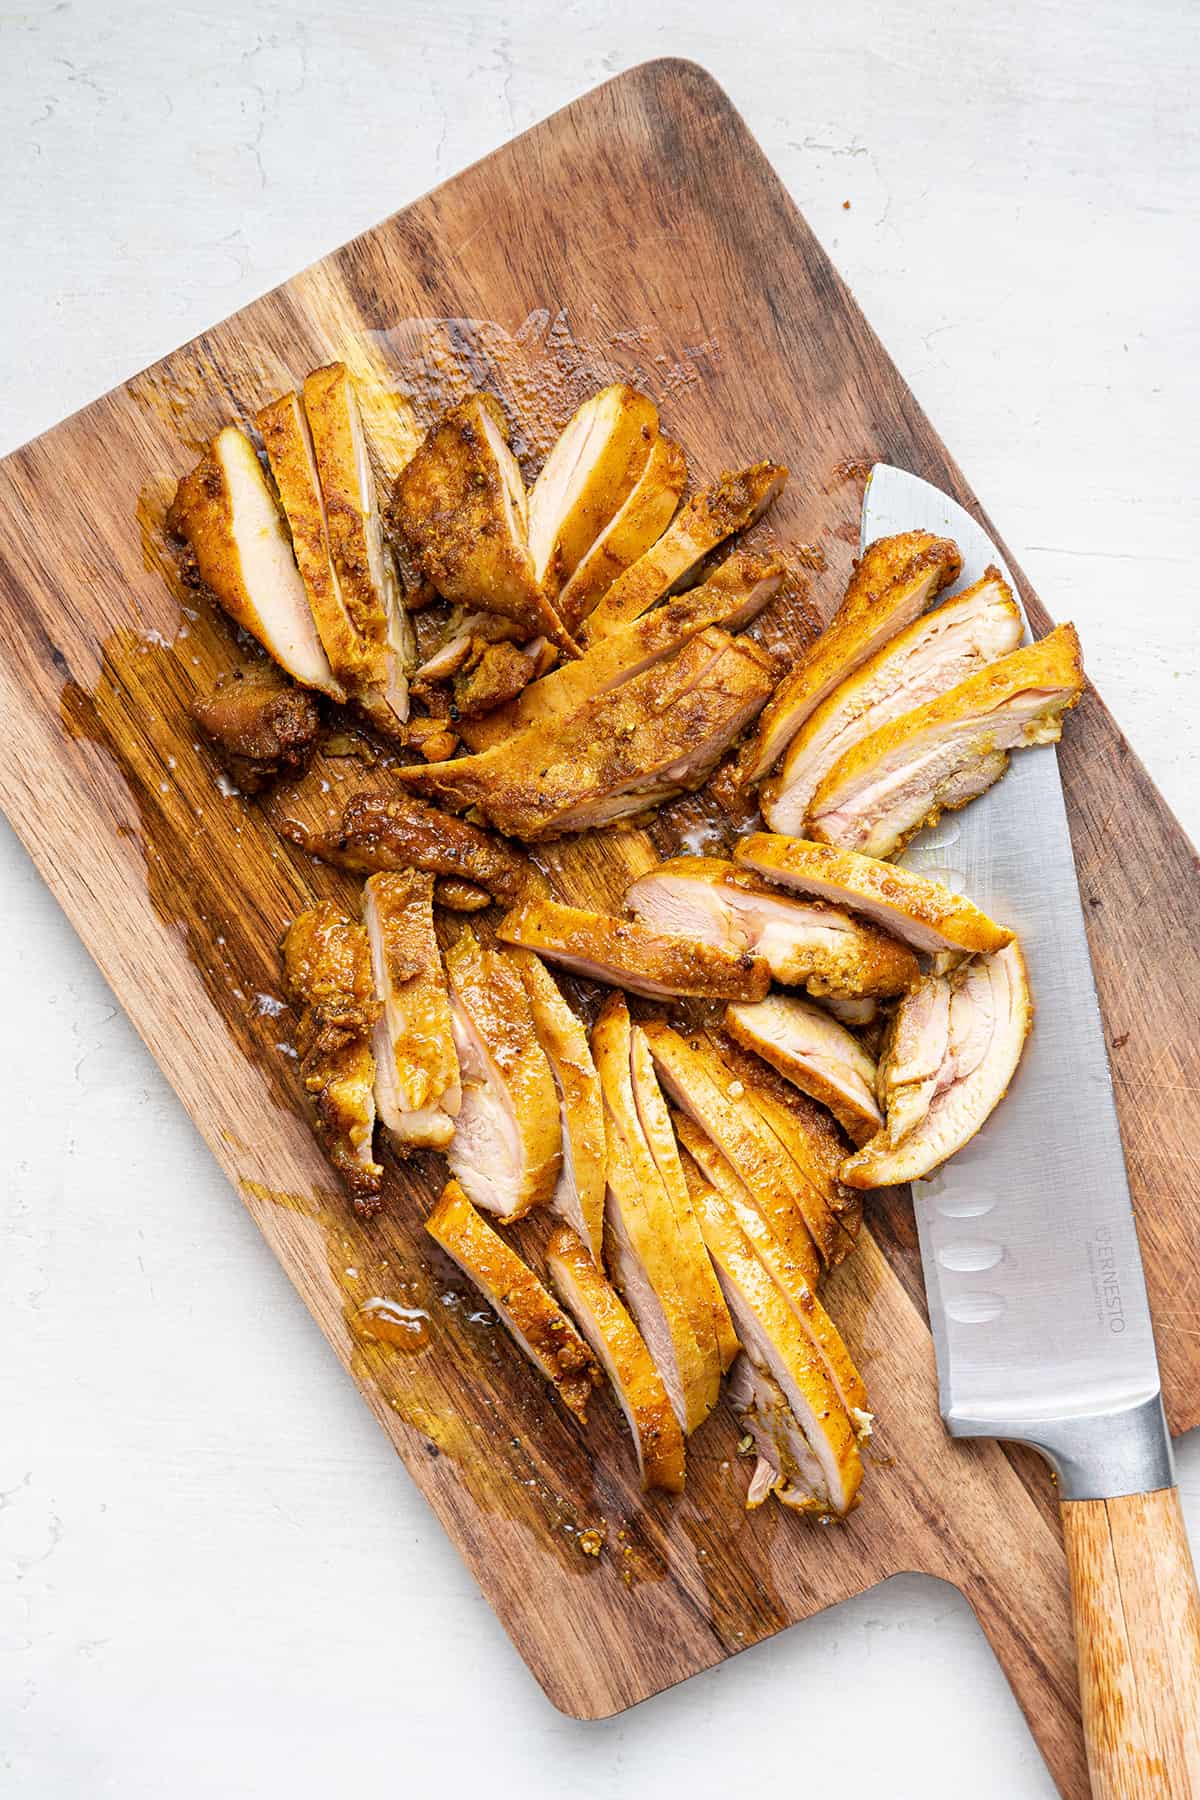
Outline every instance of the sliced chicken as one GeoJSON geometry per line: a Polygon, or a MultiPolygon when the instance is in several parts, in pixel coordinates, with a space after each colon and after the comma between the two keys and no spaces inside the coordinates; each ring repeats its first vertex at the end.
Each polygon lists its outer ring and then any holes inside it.
{"type": "Polygon", "coordinates": [[[519,853],[484,831],[406,794],[363,791],[351,797],[345,806],[338,829],[328,834],[310,830],[297,820],[280,817],[277,824],[282,834],[314,855],[356,873],[416,868],[453,881],[467,882],[485,889],[495,900],[511,903],[524,893],[530,878],[530,867],[519,853]]]}
{"type": "Polygon", "coordinates": [[[283,681],[273,669],[262,671],[238,671],[220,680],[208,694],[195,697],[187,710],[243,793],[254,794],[280,776],[296,776],[308,765],[320,727],[319,708],[311,693],[283,681]]]}
{"type": "Polygon", "coordinates": [[[1078,636],[1073,626],[1065,623],[1044,639],[991,663],[941,697],[904,715],[860,742],[836,763],[819,785],[809,808],[808,831],[813,839],[882,859],[896,853],[921,827],[933,824],[945,809],[961,807],[1004,775],[1012,748],[1056,742],[1061,735],[1063,713],[1079,701],[1084,683],[1078,636]]]}
{"type": "Polygon", "coordinates": [[[990,567],[981,581],[914,622],[869,657],[810,714],[791,741],[780,770],[763,788],[762,815],[775,832],[802,833],[809,803],[824,775],[857,743],[902,714],[939,696],[989,663],[1018,648],[1023,634],[1023,616],[999,570],[990,567]]]}
{"type": "Polygon", "coordinates": [[[444,1149],[452,1139],[462,1097],[458,1060],[453,1041],[449,996],[433,924],[434,876],[408,870],[372,876],[364,886],[363,911],[370,944],[375,990],[383,1005],[373,1041],[376,1066],[375,1095],[380,1119],[398,1148],[422,1147],[444,1149]]]}
{"type": "Polygon", "coordinates": [[[450,984],[452,1031],[461,1071],[462,1099],[447,1161],[470,1200],[508,1222],[551,1200],[562,1166],[560,1112],[552,1070],[537,1037],[526,989],[513,960],[503,952],[482,950],[470,927],[465,926],[444,959],[450,984]]]}
{"type": "Polygon", "coordinates": [[[802,1509],[844,1515],[853,1507],[864,1474],[856,1430],[824,1362],[776,1282],[760,1262],[722,1198],[713,1189],[697,1198],[697,1215],[747,1359],[779,1390],[767,1429],[774,1444],[780,1480],[775,1489],[779,1497],[802,1509]]]}
{"type": "Polygon", "coordinates": [[[291,923],[281,945],[285,993],[300,1015],[294,1036],[302,1081],[315,1106],[318,1134],[350,1193],[356,1212],[367,1218],[379,1210],[383,1168],[374,1161],[372,1143],[375,1121],[373,1035],[380,1009],[375,994],[367,932],[327,901],[299,914],[291,923]]]}
{"type": "Polygon", "coordinates": [[[828,1109],[857,1146],[863,1144],[883,1127],[883,1119],[875,1098],[875,1063],[852,1034],[821,1008],[796,997],[774,994],[755,1004],[733,1004],[725,1010],[725,1028],[741,1046],[763,1058],[798,1089],[828,1109]]]}
{"type": "Polygon", "coordinates": [[[566,720],[552,719],[478,755],[429,766],[412,765],[397,771],[398,778],[415,791],[444,799],[456,811],[475,806],[499,830],[529,842],[544,841],[640,815],[667,797],[699,787],[741,729],[754,717],[771,689],[770,661],[757,646],[712,627],[693,637],[675,657],[650,668],[566,720]]]}
{"type": "Polygon", "coordinates": [[[878,540],[865,550],[855,569],[845,595],[830,624],[803,653],[778,688],[759,721],[757,730],[739,760],[738,771],[744,786],[762,780],[818,706],[889,639],[908,626],[961,571],[961,559],[954,543],[920,530],[878,540]]]}
{"type": "Polygon", "coordinates": [[[922,953],[992,953],[1011,941],[1014,934],[943,884],[908,869],[870,857],[797,838],[755,832],[739,841],[733,851],[737,863],[779,886],[819,900],[850,908],[922,953]]]}
{"type": "Polygon", "coordinates": [[[623,573],[656,544],[672,520],[687,483],[686,457],[679,445],[662,435],[656,438],[640,477],[608,524],[580,560],[570,578],[557,596],[557,607],[568,629],[573,633],[623,573]]]}
{"type": "Polygon", "coordinates": [[[579,974],[654,998],[670,995],[746,999],[763,998],[771,982],[766,962],[747,953],[715,947],[653,929],[640,922],[564,905],[549,899],[529,898],[504,917],[496,931],[501,941],[520,946],[579,974]]]}
{"type": "Polygon", "coordinates": [[[880,1098],[887,1112],[888,1126],[844,1164],[841,1177],[856,1188],[892,1185],[924,1178],[973,1137],[1005,1095],[1018,1064],[1034,1013],[1020,947],[1015,941],[996,954],[979,957],[943,976],[935,976],[899,1007],[880,1068],[880,1098]]]}
{"type": "Polygon", "coordinates": [[[709,554],[728,537],[750,527],[766,511],[787,482],[787,468],[766,461],[722,476],[717,483],[687,501],[658,541],[616,579],[585,620],[583,637],[588,644],[641,616],[672,590],[685,586],[709,554]]]}
{"type": "Polygon", "coordinates": [[[878,1024],[881,1012],[881,1003],[873,997],[848,998],[823,996],[818,1004],[844,1025],[853,1030],[866,1030],[878,1024]]]}
{"type": "Polygon", "coordinates": [[[303,399],[327,521],[329,549],[343,609],[370,656],[371,669],[355,682],[354,695],[371,722],[393,734],[409,717],[408,681],[415,663],[415,642],[392,555],[384,537],[373,468],[354,383],[344,363],[336,363],[314,371],[304,380],[303,399]]]}
{"type": "Polygon", "coordinates": [[[815,995],[893,994],[907,990],[918,979],[919,967],[911,951],[875,927],[834,906],[787,900],[731,862],[713,858],[684,856],[668,860],[639,878],[625,894],[626,905],[646,926],[692,940],[697,949],[704,945],[765,960],[774,979],[786,985],[804,985],[815,995]]]}
{"type": "Polygon", "coordinates": [[[512,620],[532,637],[543,634],[573,654],[576,647],[538,581],[528,542],[528,502],[520,470],[507,441],[504,414],[492,395],[478,392],[451,409],[430,432],[397,479],[393,499],[395,523],[422,575],[444,598],[512,620]]]}
{"type": "Polygon", "coordinates": [[[501,642],[473,647],[463,665],[453,678],[453,715],[458,720],[468,721],[488,715],[514,702],[535,678],[536,657],[513,643],[501,642]]]}
{"type": "Polygon", "coordinates": [[[484,910],[491,904],[491,895],[484,889],[470,882],[450,877],[435,879],[434,892],[434,903],[448,910],[458,913],[472,913],[484,910]]]}
{"type": "Polygon", "coordinates": [[[556,596],[632,491],[644,471],[658,434],[658,416],[653,401],[627,384],[617,382],[589,398],[579,408],[554,444],[530,493],[528,503],[528,540],[536,580],[549,595],[556,596]]]}
{"type": "Polygon", "coordinates": [[[346,698],[321,644],[282,515],[250,440],[232,425],[217,434],[198,466],[180,481],[166,520],[168,532],[188,543],[198,577],[232,619],[250,633],[283,670],[305,686],[319,689],[339,700],[346,698]]]}
{"type": "Polygon", "coordinates": [[[587,1421],[587,1404],[602,1378],[594,1357],[558,1303],[523,1261],[478,1212],[457,1180],[450,1180],[425,1224],[425,1229],[484,1296],[526,1356],[553,1387],[561,1400],[582,1423],[587,1421]]]}
{"type": "Polygon", "coordinates": [[[717,1402],[722,1371],[707,1290],[699,1285],[699,1264],[690,1242],[681,1240],[672,1197],[660,1175],[641,1126],[631,1077],[631,1025],[623,994],[609,997],[592,1031],[592,1050],[604,1093],[608,1182],[608,1218],[614,1273],[661,1372],[682,1430],[688,1435],[703,1422],[717,1402]]]}
{"type": "Polygon", "coordinates": [[[786,572],[778,558],[736,552],[704,583],[602,639],[579,659],[567,662],[526,688],[518,699],[468,729],[466,735],[472,749],[483,750],[512,736],[515,732],[556,719],[564,719],[672,655],[708,626],[718,625],[735,632],[753,620],[778,592],[786,572]]]}
{"type": "Polygon", "coordinates": [[[714,1140],[686,1113],[676,1110],[671,1117],[683,1154],[681,1158],[690,1193],[694,1196],[698,1186],[713,1186],[727,1202],[747,1233],[753,1237],[755,1229],[766,1234],[780,1263],[814,1292],[821,1275],[821,1261],[807,1228],[797,1229],[794,1209],[785,1215],[776,1208],[773,1224],[766,1221],[773,1216],[770,1205],[762,1206],[714,1140]]]}
{"type": "Polygon", "coordinates": [[[523,950],[511,953],[528,995],[535,1029],[550,1066],[558,1094],[561,1129],[562,1167],[549,1206],[564,1219],[588,1250],[599,1269],[603,1270],[603,1228],[606,1188],[603,1095],[583,1023],[571,1009],[554,980],[539,958],[523,950]]]}

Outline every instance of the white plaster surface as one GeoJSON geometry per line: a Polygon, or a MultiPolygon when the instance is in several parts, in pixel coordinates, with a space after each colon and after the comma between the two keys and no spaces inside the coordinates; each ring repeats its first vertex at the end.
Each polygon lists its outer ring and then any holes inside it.
{"type": "MultiPolygon", "coordinates": [[[[1012,0],[1002,7],[909,0],[731,10],[713,0],[352,3],[33,4],[0,14],[0,192],[2,208],[0,451],[28,437],[606,76],[653,55],[694,56],[727,86],[1055,614],[1076,619],[1098,684],[1193,838],[1200,829],[1197,586],[1190,550],[1198,486],[1198,14],[1188,0],[1012,0]]],[[[550,1711],[6,827],[0,827],[0,1169],[0,1793],[28,1800],[229,1800],[395,1791],[725,1800],[759,1786],[892,1800],[1022,1800],[1052,1791],[1028,1732],[966,1607],[949,1588],[903,1577],[610,1724],[582,1727],[550,1711]]],[[[1193,1538],[1200,1539],[1200,1442],[1179,1456],[1193,1538]]]]}

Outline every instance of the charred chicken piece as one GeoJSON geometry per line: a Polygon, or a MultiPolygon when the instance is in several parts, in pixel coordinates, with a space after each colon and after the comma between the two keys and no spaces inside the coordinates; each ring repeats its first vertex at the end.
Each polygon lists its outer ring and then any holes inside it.
{"type": "Polygon", "coordinates": [[[337,835],[316,834],[281,818],[279,830],[314,855],[357,874],[417,868],[449,881],[466,882],[485,889],[496,900],[509,903],[520,898],[528,885],[531,871],[522,856],[498,839],[415,798],[402,794],[362,791],[347,801],[337,835]]]}
{"type": "Polygon", "coordinates": [[[242,792],[253,795],[279,776],[301,774],[311,756],[320,726],[320,711],[310,692],[285,683],[271,672],[237,672],[220,680],[209,694],[192,699],[189,712],[242,792]]]}
{"type": "Polygon", "coordinates": [[[459,719],[468,720],[487,715],[515,700],[534,678],[536,659],[513,643],[482,644],[476,653],[473,649],[453,678],[454,710],[459,719]]]}
{"type": "Polygon", "coordinates": [[[860,1146],[882,1129],[883,1119],[875,1098],[875,1063],[850,1032],[821,1008],[796,997],[775,994],[756,1004],[733,1004],[725,1010],[725,1028],[738,1044],[766,1061],[798,1089],[828,1109],[855,1144],[860,1146]]]}
{"type": "Polygon", "coordinates": [[[675,994],[719,998],[763,998],[770,983],[769,971],[762,959],[655,930],[640,922],[568,906],[548,899],[529,898],[503,918],[496,934],[502,941],[522,947],[582,975],[654,998],[675,994]]]}
{"type": "Polygon", "coordinates": [[[624,572],[656,544],[670,524],[687,484],[687,461],[680,446],[661,434],[656,438],[645,465],[633,489],[577,565],[571,577],[558,594],[557,607],[568,629],[574,632],[624,572]]]}
{"type": "Polygon", "coordinates": [[[397,1148],[422,1147],[444,1149],[452,1139],[462,1096],[457,1054],[454,1048],[449,997],[433,925],[434,877],[411,870],[373,876],[364,884],[364,920],[369,937],[374,981],[383,1008],[375,1030],[375,1097],[380,1118],[397,1148]]]}
{"type": "Polygon", "coordinates": [[[537,1035],[549,1063],[558,1095],[561,1127],[562,1168],[549,1204],[587,1248],[598,1269],[603,1269],[603,1228],[606,1184],[603,1096],[584,1025],[569,1006],[549,971],[535,955],[517,950],[511,956],[525,986],[537,1035]]]}
{"type": "Polygon", "coordinates": [[[556,596],[631,492],[645,468],[658,434],[658,411],[648,397],[624,383],[614,383],[582,403],[550,451],[528,499],[528,538],[536,582],[551,596],[556,596]]]}

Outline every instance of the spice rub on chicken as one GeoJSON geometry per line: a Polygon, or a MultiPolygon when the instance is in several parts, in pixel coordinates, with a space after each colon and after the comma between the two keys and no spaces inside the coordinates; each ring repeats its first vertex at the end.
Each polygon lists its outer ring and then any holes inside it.
{"type": "Polygon", "coordinates": [[[672,995],[734,999],[762,998],[769,986],[769,970],[764,960],[746,952],[711,946],[654,929],[641,922],[565,905],[548,899],[530,898],[505,916],[496,931],[501,940],[531,951],[576,973],[654,998],[672,995]]]}
{"type": "Polygon", "coordinates": [[[281,833],[313,855],[357,874],[415,868],[435,875],[443,882],[466,883],[505,904],[519,899],[530,883],[531,869],[522,855],[501,840],[414,797],[381,789],[356,792],[346,803],[335,831],[316,831],[284,811],[277,818],[281,833]]]}
{"type": "Polygon", "coordinates": [[[568,629],[574,632],[628,567],[650,550],[668,528],[687,484],[687,462],[680,445],[659,434],[635,486],[578,563],[557,597],[557,607],[568,629]]]}
{"type": "Polygon", "coordinates": [[[536,579],[546,593],[556,597],[633,489],[645,469],[658,435],[658,414],[652,400],[626,383],[614,383],[583,402],[554,444],[528,497],[528,540],[536,579]]]}
{"type": "Polygon", "coordinates": [[[253,795],[281,776],[296,776],[307,766],[320,729],[319,705],[308,691],[288,684],[269,666],[261,670],[237,671],[220,679],[209,693],[194,697],[188,711],[241,791],[253,795]]]}
{"type": "Polygon", "coordinates": [[[375,1028],[376,1100],[380,1118],[395,1146],[445,1149],[453,1138],[462,1096],[458,1059],[453,1040],[449,998],[433,923],[434,877],[411,870],[372,876],[364,886],[363,911],[370,945],[373,973],[382,1011],[375,1028]]]}
{"type": "Polygon", "coordinates": [[[537,1036],[549,1063],[559,1099],[562,1165],[550,1202],[550,1209],[563,1218],[586,1247],[598,1269],[603,1269],[603,1229],[605,1190],[603,1096],[584,1025],[570,1007],[554,979],[539,958],[528,951],[514,950],[510,956],[524,983],[537,1036]]]}

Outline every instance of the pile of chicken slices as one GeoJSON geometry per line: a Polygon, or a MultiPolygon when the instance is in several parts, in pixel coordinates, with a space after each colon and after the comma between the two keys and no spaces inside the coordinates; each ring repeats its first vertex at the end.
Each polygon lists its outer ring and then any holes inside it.
{"type": "Polygon", "coordinates": [[[299,1017],[295,1043],[325,1149],[363,1215],[381,1204],[376,1131],[396,1153],[442,1152],[451,1176],[425,1228],[489,1300],[522,1350],[579,1420],[605,1376],[628,1422],[644,1486],[681,1490],[688,1439],[726,1392],[758,1456],[746,1500],[841,1516],[856,1503],[870,1418],[864,1385],[817,1292],[822,1276],[854,1250],[864,1189],[926,1176],[976,1132],[1008,1089],[1032,1016],[1015,934],[948,889],[889,861],[917,830],[1000,779],[1012,748],[1055,740],[1083,682],[1073,627],[1021,648],[1021,613],[998,571],[946,600],[962,566],[954,544],[921,531],[877,541],[862,555],[831,625],[784,671],[742,631],[784,587],[803,586],[779,557],[728,546],[781,491],[787,470],[762,461],[686,498],[687,463],[644,394],[617,383],[579,407],[528,491],[495,398],[475,393],[435,422],[383,506],[352,379],[335,364],[256,415],[263,448],[230,426],[180,485],[168,523],[186,548],[189,572],[272,659],[195,700],[195,716],[246,792],[302,770],[332,709],[411,756],[365,778],[330,830],[289,832],[314,853],[365,877],[360,919],[324,902],[297,916],[283,941],[284,982],[299,1017]],[[613,916],[558,901],[518,846],[637,819],[704,782],[728,751],[727,770],[772,828],[743,835],[728,858],[677,856],[640,875],[613,916]],[[500,1230],[542,1207],[558,1216],[539,1274],[500,1230]],[[551,973],[551,965],[610,989],[589,1030],[551,973]],[[477,911],[507,909],[484,940],[465,922],[443,952],[434,910],[477,911]]]}

